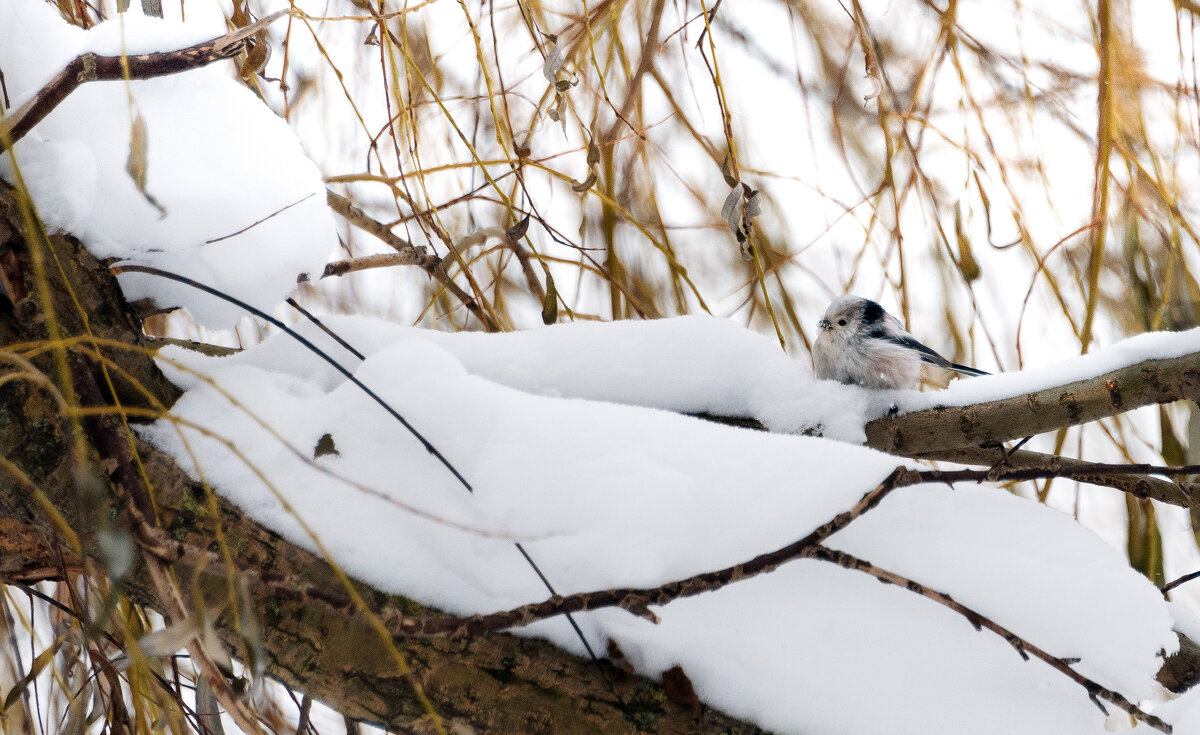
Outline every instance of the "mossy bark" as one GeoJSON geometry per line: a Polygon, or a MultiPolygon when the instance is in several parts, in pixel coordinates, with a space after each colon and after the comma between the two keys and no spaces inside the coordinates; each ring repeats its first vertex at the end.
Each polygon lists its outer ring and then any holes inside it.
{"type": "MultiPolygon", "coordinates": [[[[94,418],[88,426],[90,473],[76,473],[70,427],[45,389],[26,379],[0,384],[0,454],[38,487],[84,541],[85,554],[98,561],[91,542],[97,523],[128,518],[123,512],[134,491],[128,468],[135,456],[151,485],[147,487],[162,535],[190,549],[212,552],[204,565],[183,558],[174,565],[185,599],[191,599],[193,581],[210,605],[230,598],[230,580],[243,580],[261,632],[268,673],[355,719],[381,723],[398,732],[434,732],[431,720],[413,692],[417,681],[452,732],[499,733],[758,733],[758,729],[706,707],[671,703],[660,685],[603,663],[604,669],[544,642],[496,632],[464,640],[395,637],[394,642],[414,671],[406,678],[328,563],[257,524],[220,497],[212,497],[164,453],[128,434],[116,418],[94,418]],[[233,564],[210,562],[226,552],[216,542],[219,525],[233,564]],[[89,499],[80,487],[98,479],[103,497],[89,499]]],[[[85,321],[92,334],[133,346],[147,345],[135,315],[107,268],[70,236],[51,235],[46,270],[56,316],[66,337],[85,334],[85,321]]],[[[29,489],[10,472],[0,471],[0,578],[11,581],[61,578],[83,569],[29,489]]],[[[48,337],[45,307],[37,298],[29,250],[41,237],[27,232],[12,189],[0,184],[0,354],[12,346],[40,342],[48,337]]],[[[179,394],[144,352],[101,347],[100,352],[133,380],[114,378],[115,396],[87,348],[70,358],[71,380],[83,398],[146,407],[171,404],[179,394]]],[[[373,612],[386,620],[424,610],[418,603],[353,583],[373,612]]],[[[136,566],[122,587],[134,601],[164,611],[143,568],[136,566]]],[[[247,654],[236,622],[228,611],[217,619],[218,632],[239,658],[247,654]]],[[[43,374],[56,381],[53,362],[46,351],[31,360],[43,374]]],[[[0,364],[0,379],[15,372],[12,363],[0,364]]]]}

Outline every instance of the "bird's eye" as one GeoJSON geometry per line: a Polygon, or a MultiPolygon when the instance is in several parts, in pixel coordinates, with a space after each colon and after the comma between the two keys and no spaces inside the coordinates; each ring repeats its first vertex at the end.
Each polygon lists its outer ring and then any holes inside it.
{"type": "Polygon", "coordinates": [[[841,326],[846,326],[847,323],[845,319],[839,319],[838,321],[838,325],[841,326]]]}

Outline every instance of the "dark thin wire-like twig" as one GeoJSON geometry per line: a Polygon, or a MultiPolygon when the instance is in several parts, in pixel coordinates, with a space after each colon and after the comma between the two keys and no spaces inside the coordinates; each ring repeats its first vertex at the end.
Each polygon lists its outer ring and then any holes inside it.
{"type": "Polygon", "coordinates": [[[1200,571],[1195,571],[1175,579],[1159,588],[1164,594],[1181,585],[1200,577],[1200,571]]]}
{"type": "Polygon", "coordinates": [[[181,275],[149,266],[122,263],[111,270],[116,274],[132,272],[153,275],[187,285],[235,305],[280,329],[330,365],[350,381],[393,417],[420,442],[427,452],[437,459],[470,493],[474,490],[466,479],[432,443],[394,408],[346,368],[306,338],[284,323],[259,309],[235,297],[181,275]]]}
{"type": "MultiPolygon", "coordinates": [[[[313,315],[302,307],[290,297],[286,301],[352,354],[362,360],[366,360],[365,356],[342,338],[331,330],[313,315]]],[[[514,542],[515,547],[540,579],[547,590],[551,595],[557,597],[559,593],[547,577],[520,542],[514,542]]],[[[599,664],[599,657],[595,652],[586,636],[572,614],[564,613],[566,619],[594,663],[599,664]]],[[[602,675],[616,694],[612,682],[608,680],[607,673],[601,669],[602,675]]],[[[464,481],[467,491],[473,493],[473,488],[464,481]]]]}
{"type": "Polygon", "coordinates": [[[264,217],[234,232],[205,241],[205,244],[213,244],[239,235],[259,225],[291,208],[300,204],[314,196],[317,192],[313,192],[305,196],[276,210],[264,217]]]}
{"type": "MultiPolygon", "coordinates": [[[[417,439],[430,454],[439,460],[467,491],[473,493],[473,487],[442,453],[438,450],[413,426],[390,405],[327,353],[281,321],[235,297],[181,275],[149,266],[130,264],[121,264],[112,269],[114,273],[133,272],[157,276],[190,286],[232,304],[264,320],[280,329],[334,368],[383,408],[417,439]]],[[[531,566],[550,594],[557,597],[558,593],[546,576],[522,546],[516,542],[516,548],[531,566]]],[[[593,661],[599,663],[599,658],[572,615],[566,614],[568,621],[593,661]]],[[[362,359],[362,354],[345,343],[339,340],[353,354],[362,359]]]]}

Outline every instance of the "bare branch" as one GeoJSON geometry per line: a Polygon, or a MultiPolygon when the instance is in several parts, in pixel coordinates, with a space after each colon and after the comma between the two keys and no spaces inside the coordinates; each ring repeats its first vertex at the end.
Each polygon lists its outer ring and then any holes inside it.
{"type": "Polygon", "coordinates": [[[946,594],[929,588],[917,582],[880,568],[866,561],[840,551],[821,546],[808,549],[805,558],[830,562],[846,568],[866,573],[881,581],[896,585],[927,598],[952,610],[966,618],[977,630],[986,629],[1004,638],[1024,660],[1031,656],[1042,661],[1084,688],[1103,713],[1108,714],[1098,700],[1102,699],[1116,706],[1134,718],[1162,732],[1169,733],[1173,730],[1170,725],[1161,719],[1142,710],[1119,693],[1107,688],[1075,671],[1071,666],[1071,661],[1054,656],[981,614],[961,604],[946,594]]]}
{"type": "Polygon", "coordinates": [[[1170,467],[1079,462],[1057,467],[996,467],[986,470],[912,470],[902,466],[897,468],[853,506],[799,540],[741,563],[650,588],[619,588],[556,597],[500,612],[470,616],[402,617],[392,624],[397,633],[406,635],[467,636],[531,623],[562,614],[614,607],[621,607],[648,619],[656,617],[647,608],[652,605],[661,606],[675,600],[718,589],[734,582],[769,572],[790,561],[806,557],[810,550],[876,506],[895,489],[928,483],[945,483],[1062,478],[1128,476],[1158,474],[1173,476],[1200,474],[1200,466],[1170,467]]]}
{"type": "Polygon", "coordinates": [[[285,10],[266,17],[257,22],[220,37],[176,51],[120,56],[103,56],[89,52],[75,58],[47,84],[15,112],[0,121],[0,152],[5,151],[41,121],[77,88],[87,82],[126,79],[148,79],[198,68],[220,60],[233,57],[242,51],[248,38],[289,12],[285,10]]]}
{"type": "Polygon", "coordinates": [[[377,254],[327,263],[321,278],[342,276],[346,274],[369,269],[391,267],[407,265],[417,265],[425,269],[435,265],[440,260],[437,256],[426,253],[422,249],[412,248],[408,251],[404,252],[377,254]]]}
{"type": "MultiPolygon", "coordinates": [[[[930,452],[913,455],[915,459],[947,461],[969,465],[993,466],[1003,460],[1003,466],[1014,468],[1038,468],[1051,472],[1066,468],[1076,469],[1091,466],[1088,462],[1071,458],[1025,450],[1020,450],[1007,455],[1002,447],[964,447],[958,449],[930,452]]],[[[1200,507],[1200,487],[1196,483],[1177,480],[1171,481],[1136,473],[1073,475],[1072,480],[1094,485],[1115,488],[1139,498],[1147,498],[1182,507],[1200,507]]]]}
{"type": "MultiPolygon", "coordinates": [[[[395,265],[410,264],[419,265],[461,303],[490,331],[496,331],[497,327],[494,322],[483,310],[476,299],[465,292],[447,273],[444,263],[439,257],[425,253],[424,248],[417,248],[393,233],[390,228],[365,214],[348,199],[332,191],[327,191],[328,205],[351,224],[375,236],[396,250],[398,254],[412,259],[410,263],[397,261],[395,265]]],[[[324,276],[339,276],[357,269],[349,266],[353,261],[343,261],[328,265],[324,276]]],[[[362,267],[382,267],[374,264],[362,267]]]]}

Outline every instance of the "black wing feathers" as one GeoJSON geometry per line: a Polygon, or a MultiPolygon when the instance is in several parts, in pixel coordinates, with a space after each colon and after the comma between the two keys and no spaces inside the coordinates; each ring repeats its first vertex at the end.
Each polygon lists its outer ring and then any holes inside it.
{"type": "Polygon", "coordinates": [[[958,372],[968,376],[974,377],[990,375],[990,373],[970,367],[957,364],[951,363],[950,368],[958,372]]]}
{"type": "Polygon", "coordinates": [[[881,330],[873,330],[868,336],[872,337],[913,350],[919,353],[923,362],[947,369],[953,369],[952,364],[936,352],[921,343],[909,335],[903,335],[889,334],[881,330]]]}
{"type": "Polygon", "coordinates": [[[883,319],[885,312],[881,305],[873,301],[868,300],[864,300],[863,313],[862,320],[865,325],[871,325],[880,323],[883,319]]]}

